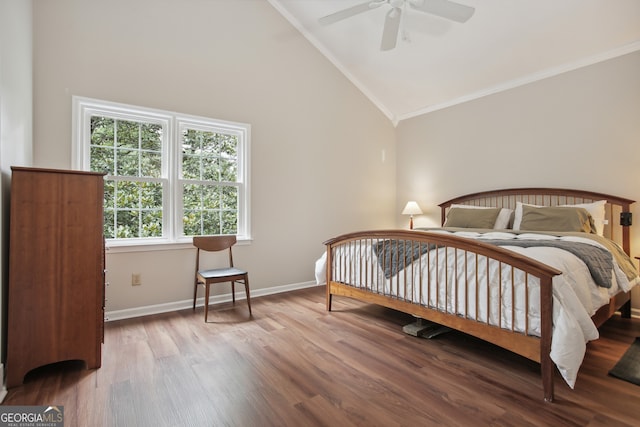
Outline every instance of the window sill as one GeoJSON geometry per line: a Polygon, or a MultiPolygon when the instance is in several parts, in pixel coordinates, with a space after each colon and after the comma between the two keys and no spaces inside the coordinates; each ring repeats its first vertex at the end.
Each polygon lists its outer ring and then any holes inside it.
{"type": "MultiPolygon", "coordinates": [[[[106,253],[109,254],[123,253],[140,252],[147,252],[171,250],[195,249],[191,241],[171,242],[120,242],[116,243],[107,241],[105,245],[106,253]]],[[[238,238],[237,245],[239,246],[251,244],[252,240],[251,238],[238,238]]]]}

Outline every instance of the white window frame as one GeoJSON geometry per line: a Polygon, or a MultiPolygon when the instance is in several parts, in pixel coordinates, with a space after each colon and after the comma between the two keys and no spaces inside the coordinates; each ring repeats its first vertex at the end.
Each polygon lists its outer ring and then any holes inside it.
{"type": "Polygon", "coordinates": [[[240,243],[251,241],[250,204],[250,188],[249,183],[251,126],[248,124],[207,118],[83,97],[72,96],[72,169],[90,171],[90,120],[93,115],[100,115],[127,120],[155,123],[163,126],[162,159],[163,202],[163,236],[151,238],[106,239],[110,248],[121,248],[132,250],[168,249],[167,247],[192,247],[192,237],[181,236],[183,229],[182,216],[183,208],[181,186],[184,181],[181,177],[181,131],[185,128],[235,134],[238,138],[238,178],[234,184],[238,189],[238,231],[237,238],[240,243]]]}

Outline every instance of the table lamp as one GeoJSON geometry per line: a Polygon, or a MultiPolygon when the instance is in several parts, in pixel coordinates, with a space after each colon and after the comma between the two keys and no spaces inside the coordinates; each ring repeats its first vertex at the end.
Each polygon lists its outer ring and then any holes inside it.
{"type": "Polygon", "coordinates": [[[410,229],[413,229],[413,215],[419,215],[423,214],[423,213],[416,201],[409,201],[405,206],[402,212],[403,215],[410,215],[410,219],[409,226],[410,229]]]}

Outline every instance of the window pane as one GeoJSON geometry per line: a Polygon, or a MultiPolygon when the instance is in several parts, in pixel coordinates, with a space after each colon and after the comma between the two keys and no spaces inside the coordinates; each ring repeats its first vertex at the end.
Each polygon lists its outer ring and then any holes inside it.
{"type": "Polygon", "coordinates": [[[183,231],[184,235],[189,236],[201,235],[201,211],[185,210],[183,217],[183,231]]]}
{"type": "MultiPolygon", "coordinates": [[[[163,205],[162,206],[163,183],[124,181],[113,182],[105,181],[105,201],[109,199],[112,206],[115,200],[115,207],[105,208],[105,235],[111,238],[162,237],[162,233],[163,205]]],[[[105,207],[109,205],[105,202],[105,207]]]]}
{"type": "Polygon", "coordinates": [[[235,135],[221,135],[220,145],[221,143],[220,151],[222,156],[226,156],[228,158],[237,158],[238,137],[235,135]]]}
{"type": "Polygon", "coordinates": [[[141,165],[140,176],[157,178],[161,177],[162,167],[162,158],[161,153],[149,152],[142,152],[140,157],[141,165]]]}
{"type": "Polygon", "coordinates": [[[144,150],[156,151],[160,154],[162,150],[162,126],[158,124],[141,123],[141,148],[144,150]]]}
{"type": "Polygon", "coordinates": [[[219,209],[221,201],[220,200],[220,191],[219,187],[215,186],[203,186],[202,192],[203,194],[202,205],[203,209],[219,209]]]}
{"type": "Polygon", "coordinates": [[[194,154],[199,153],[200,149],[200,141],[197,139],[198,133],[194,130],[189,129],[182,132],[182,154],[194,154]]]}
{"type": "Polygon", "coordinates": [[[142,211],[141,232],[140,237],[162,237],[162,211],[160,210],[142,211]]]}
{"type": "Polygon", "coordinates": [[[136,122],[125,121],[121,120],[117,120],[116,125],[116,137],[117,147],[126,148],[132,148],[139,149],[139,132],[140,124],[136,122]]]}
{"type": "Polygon", "coordinates": [[[140,184],[140,207],[143,209],[162,209],[162,184],[156,183],[145,182],[140,184]]]}
{"type": "Polygon", "coordinates": [[[104,209],[115,209],[115,183],[110,180],[104,180],[104,209]]]}
{"type": "Polygon", "coordinates": [[[116,175],[121,176],[138,176],[139,154],[139,150],[116,150],[116,162],[117,166],[116,175]]]}
{"type": "Polygon", "coordinates": [[[212,156],[218,156],[219,154],[217,140],[218,135],[211,132],[200,132],[200,137],[202,141],[202,155],[211,157],[212,156]]]}
{"type": "Polygon", "coordinates": [[[203,212],[203,223],[202,234],[208,235],[212,234],[214,235],[221,234],[220,218],[219,211],[215,210],[213,211],[207,211],[203,212]]]}
{"type": "Polygon", "coordinates": [[[233,160],[227,159],[220,159],[220,181],[233,182],[237,181],[237,163],[234,158],[233,160]]]}
{"type": "Polygon", "coordinates": [[[104,214],[104,237],[108,239],[116,237],[114,231],[114,209],[105,209],[104,214]]]}
{"type": "Polygon", "coordinates": [[[238,234],[238,189],[233,186],[226,186],[191,184],[184,184],[183,189],[183,229],[184,235],[189,236],[203,234],[238,234]]]}
{"type": "Polygon", "coordinates": [[[182,175],[185,179],[189,179],[200,180],[200,156],[184,155],[182,159],[182,175]]]}
{"type": "Polygon", "coordinates": [[[214,181],[218,182],[220,180],[219,175],[219,164],[218,159],[209,157],[207,158],[203,158],[202,167],[202,179],[205,180],[214,181]]]}
{"type": "Polygon", "coordinates": [[[192,185],[188,184],[183,186],[183,206],[185,210],[198,209],[201,207],[201,198],[202,200],[201,186],[197,185],[192,185]]]}
{"type": "Polygon", "coordinates": [[[92,146],[90,150],[90,167],[91,171],[104,172],[110,175],[114,175],[114,152],[112,148],[105,148],[98,146],[92,146]]]}
{"type": "Polygon", "coordinates": [[[238,206],[238,198],[237,187],[226,186],[221,188],[221,200],[222,208],[229,210],[237,210],[238,206]]]}
{"type": "Polygon", "coordinates": [[[214,132],[188,129],[182,131],[182,177],[186,179],[192,179],[214,181],[218,182],[223,181],[233,182],[237,181],[237,152],[238,140],[237,136],[214,132]]]}
{"type": "Polygon", "coordinates": [[[91,140],[89,144],[99,146],[108,146],[113,147],[114,143],[114,120],[109,118],[98,116],[92,116],[90,120],[90,128],[91,140]]]}
{"type": "Polygon", "coordinates": [[[233,210],[224,210],[221,214],[222,219],[221,230],[221,234],[237,234],[237,211],[233,210]]]}
{"type": "Polygon", "coordinates": [[[131,182],[118,182],[116,185],[116,206],[118,209],[129,208],[139,208],[139,187],[137,183],[131,182]]]}
{"type": "Polygon", "coordinates": [[[138,213],[139,215],[139,211],[133,210],[116,210],[117,232],[117,238],[132,238],[139,237],[139,225],[140,223],[138,213]]]}

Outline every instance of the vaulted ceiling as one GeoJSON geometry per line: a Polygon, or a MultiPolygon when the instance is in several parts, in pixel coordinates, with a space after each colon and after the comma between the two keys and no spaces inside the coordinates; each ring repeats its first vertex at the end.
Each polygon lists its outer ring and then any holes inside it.
{"type": "Polygon", "coordinates": [[[339,69],[394,123],[405,119],[629,53],[640,49],[640,0],[455,0],[458,4],[474,8],[474,14],[463,23],[420,10],[424,2],[431,3],[439,12],[446,0],[371,0],[370,5],[364,0],[269,0],[272,5],[339,69]],[[396,46],[388,50],[380,50],[386,19],[400,19],[396,46]],[[357,5],[359,13],[323,25],[318,19],[357,5]]]}

